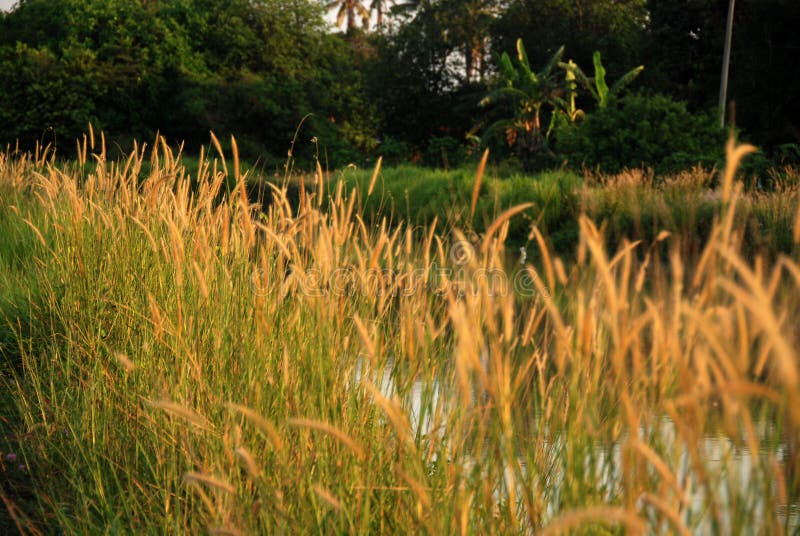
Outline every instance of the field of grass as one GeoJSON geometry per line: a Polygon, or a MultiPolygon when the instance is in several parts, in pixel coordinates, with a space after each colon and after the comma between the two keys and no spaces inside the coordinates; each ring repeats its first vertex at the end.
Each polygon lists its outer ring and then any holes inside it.
{"type": "MultiPolygon", "coordinates": [[[[374,194],[364,201],[362,211],[367,217],[380,218],[388,214],[418,225],[429,225],[435,218],[445,231],[454,228],[484,230],[503,209],[522,203],[532,203],[533,207],[510,222],[509,242],[516,246],[533,244],[530,235],[531,225],[536,225],[547,237],[548,244],[561,256],[571,258],[576,251],[580,234],[579,217],[584,214],[596,222],[605,224],[607,246],[614,250],[626,237],[652,242],[661,231],[668,230],[681,244],[682,258],[696,255],[710,236],[714,218],[722,209],[722,199],[715,193],[719,173],[698,168],[667,176],[655,176],[649,171],[633,170],[613,176],[582,177],[566,170],[545,172],[529,176],[495,170],[490,167],[486,170],[474,216],[470,218],[470,204],[475,175],[475,168],[463,168],[447,171],[401,166],[383,170],[373,188],[374,194]]],[[[792,227],[800,191],[800,175],[792,167],[781,170],[778,188],[759,192],[754,186],[742,195],[737,211],[737,224],[743,233],[742,244],[745,254],[750,256],[760,253],[774,258],[780,254],[794,255],[798,253],[792,237],[792,227]]],[[[372,177],[372,170],[345,170],[341,175],[350,187],[356,187],[364,199],[372,177]]]]}
{"type": "Polygon", "coordinates": [[[90,174],[41,158],[0,156],[0,496],[0,532],[47,533],[362,533],[793,534],[800,525],[800,365],[798,351],[800,213],[796,189],[776,194],[743,193],[734,172],[747,148],[728,147],[728,168],[714,178],[697,171],[659,183],[632,175],[597,182],[558,172],[525,186],[526,178],[460,171],[415,181],[411,168],[346,173],[329,178],[319,172],[300,188],[264,186],[270,202],[256,207],[238,162],[202,159],[187,168],[163,143],[153,153],[133,153],[127,161],[108,163],[100,150],[90,174]],[[525,243],[529,263],[522,260],[508,236],[525,243]]]}

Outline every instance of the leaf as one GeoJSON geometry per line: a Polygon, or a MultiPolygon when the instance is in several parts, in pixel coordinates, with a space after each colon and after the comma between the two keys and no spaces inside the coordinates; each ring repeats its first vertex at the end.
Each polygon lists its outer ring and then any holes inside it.
{"type": "Polygon", "coordinates": [[[602,108],[606,106],[608,99],[609,90],[605,79],[606,71],[601,61],[601,55],[599,51],[595,51],[593,57],[595,73],[595,84],[597,91],[599,106],[602,108]]]}
{"type": "Polygon", "coordinates": [[[616,96],[624,87],[630,83],[644,70],[644,66],[640,65],[622,76],[612,87],[610,91],[612,96],[616,96]]]}
{"type": "Polygon", "coordinates": [[[481,139],[481,146],[485,147],[491,139],[501,132],[505,132],[509,128],[515,128],[515,124],[514,120],[508,119],[503,119],[495,122],[486,128],[481,139]]]}
{"type": "Polygon", "coordinates": [[[528,57],[526,51],[524,47],[523,40],[519,38],[516,44],[518,54],[518,58],[521,64],[525,65],[530,71],[530,65],[528,57]]]}
{"type": "Polygon", "coordinates": [[[483,107],[497,102],[503,100],[509,100],[513,102],[521,101],[527,98],[529,96],[525,92],[519,89],[511,87],[502,87],[491,92],[480,101],[479,105],[483,107]]]}
{"type": "Polygon", "coordinates": [[[548,62],[544,69],[541,71],[540,76],[545,77],[549,75],[552,70],[560,61],[563,55],[565,48],[563,44],[553,55],[548,62]]]}
{"type": "Polygon", "coordinates": [[[514,68],[511,60],[509,56],[506,52],[503,52],[499,60],[499,66],[506,78],[511,79],[515,79],[517,74],[514,68]]]}

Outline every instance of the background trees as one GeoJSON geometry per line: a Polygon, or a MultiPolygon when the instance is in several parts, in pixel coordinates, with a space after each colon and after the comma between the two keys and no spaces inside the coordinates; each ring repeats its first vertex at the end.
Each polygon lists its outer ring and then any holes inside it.
{"type": "Polygon", "coordinates": [[[151,137],[156,130],[173,140],[186,140],[190,147],[207,141],[209,128],[221,136],[235,132],[242,148],[253,157],[284,156],[298,123],[307,113],[314,113],[307,138],[323,132],[335,153],[344,161],[354,157],[364,135],[355,127],[370,119],[368,110],[362,103],[361,80],[351,47],[343,38],[326,32],[322,6],[313,2],[272,0],[174,0],[167,2],[134,2],[119,0],[27,0],[0,21],[0,63],[5,73],[15,73],[0,80],[0,137],[6,143],[18,138],[29,145],[51,129],[69,146],[85,129],[90,121],[120,142],[133,137],[151,137]]]}
{"type": "MultiPolygon", "coordinates": [[[[648,15],[646,0],[511,0],[507,8],[497,19],[493,27],[493,49],[497,55],[513,49],[517,38],[523,39],[534,64],[541,63],[563,45],[569,57],[582,65],[591,65],[594,51],[600,50],[610,74],[615,76],[635,65],[642,64],[641,52],[644,41],[648,15]]],[[[679,3],[671,0],[666,2],[679,3]]]]}
{"type": "MultiPolygon", "coordinates": [[[[362,25],[365,29],[369,27],[370,21],[370,12],[371,8],[368,9],[363,3],[358,0],[333,0],[327,4],[326,9],[336,11],[336,24],[341,27],[345,24],[348,32],[354,31],[360,21],[362,25]]],[[[378,1],[379,15],[382,16],[382,6],[380,0],[378,1]]]]}
{"type": "MultiPolygon", "coordinates": [[[[252,157],[280,162],[301,118],[310,113],[305,138],[318,137],[333,166],[385,154],[442,165],[442,151],[467,155],[478,126],[496,120],[477,104],[500,83],[496,60],[505,52],[514,53],[516,40],[523,38],[531,65],[542,66],[563,44],[566,58],[586,68],[599,50],[611,81],[640,64],[646,67],[634,87],[648,95],[661,94],[687,104],[688,114],[713,113],[717,97],[726,3],[713,0],[292,0],[166,0],[156,1],[88,0],[22,0],[15,11],[0,16],[0,143],[59,139],[68,147],[90,121],[124,146],[132,137],[150,137],[157,130],[175,140],[186,140],[192,147],[207,140],[207,130],[237,134],[242,149],[252,157]],[[338,14],[347,31],[337,32],[332,23],[338,14]]],[[[799,45],[800,3],[793,0],[738,0],[729,95],[736,103],[736,125],[754,141],[771,150],[800,141],[800,119],[793,99],[800,91],[800,75],[794,65],[799,45]]],[[[573,106],[591,113],[596,103],[586,92],[577,96],[573,106]]]]}

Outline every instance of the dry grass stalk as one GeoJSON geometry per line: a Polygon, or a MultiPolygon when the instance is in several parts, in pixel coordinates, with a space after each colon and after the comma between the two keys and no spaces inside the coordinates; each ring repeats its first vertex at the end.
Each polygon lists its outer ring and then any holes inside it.
{"type": "Polygon", "coordinates": [[[363,383],[366,390],[388,418],[395,432],[408,449],[415,450],[410,422],[398,403],[391,401],[382,395],[379,389],[375,387],[370,381],[364,381],[363,383]]]}
{"type": "Polygon", "coordinates": [[[673,490],[681,503],[685,505],[689,505],[689,500],[685,495],[675,475],[661,457],[647,445],[638,440],[631,440],[631,447],[642,455],[654,467],[665,483],[669,485],[673,490]]]}
{"type": "Polygon", "coordinates": [[[257,479],[261,477],[262,471],[252,454],[245,447],[239,447],[233,453],[241,460],[248,472],[251,479],[257,479]]]}
{"type": "Polygon", "coordinates": [[[184,474],[184,482],[191,484],[203,484],[230,494],[235,494],[236,490],[232,485],[223,479],[196,472],[188,472],[184,474]]]}
{"type": "Polygon", "coordinates": [[[287,424],[291,426],[316,430],[324,433],[336,439],[351,451],[358,459],[363,460],[367,457],[361,446],[347,434],[331,425],[325,422],[301,418],[293,418],[287,420],[287,424]]]}
{"type": "Polygon", "coordinates": [[[228,402],[227,407],[232,411],[239,413],[247,418],[251,422],[261,431],[265,434],[276,450],[281,451],[284,447],[284,442],[274,425],[268,420],[259,415],[257,412],[245,406],[228,402]]]}
{"type": "MultiPolygon", "coordinates": [[[[361,446],[390,436],[391,464],[368,472],[369,485],[336,489],[414,491],[418,510],[406,520],[425,524],[432,512],[450,512],[452,531],[483,527],[534,528],[543,522],[549,498],[519,467],[518,453],[545,483],[553,471],[545,436],[563,434],[580,457],[597,437],[630,442],[624,451],[619,486],[626,509],[600,506],[557,515],[544,533],[568,531],[586,523],[618,523],[635,533],[648,528],[632,509],[638,496],[657,521],[682,534],[692,489],[703,489],[712,519],[723,519],[725,505],[714,492],[724,477],[707,468],[702,437],[719,419],[731,439],[745,435],[753,457],[770,446],[760,439],[756,406],[790,412],[787,429],[797,425],[798,364],[791,324],[792,291],[800,284],[800,268],[792,258],[745,260],[740,249],[742,237],[736,206],[744,194],[734,180],[735,166],[749,149],[729,145],[729,165],[723,181],[723,206],[698,265],[683,262],[677,245],[671,249],[669,268],[661,265],[657,243],[677,238],[662,231],[639,259],[638,242],[625,242],[614,252],[607,250],[601,227],[581,218],[578,258],[567,266],[553,255],[539,229],[531,231],[542,255],[526,269],[540,295],[530,300],[498,293],[492,279],[465,281],[433,273],[436,266],[453,266],[436,222],[422,231],[419,245],[410,225],[370,227],[359,212],[356,195],[340,182],[328,193],[319,163],[316,170],[316,204],[307,196],[297,207],[287,199],[287,188],[271,185],[272,202],[255,222],[235,139],[232,143],[235,190],[232,196],[220,196],[228,169],[219,172],[202,154],[195,192],[177,154],[159,136],[149,154],[154,170],[142,181],[137,174],[146,153],[138,146],[124,164],[106,163],[104,149],[94,155],[94,139],[84,139],[78,149],[99,168],[84,184],[51,166],[35,172],[37,200],[53,221],[36,226],[27,219],[41,245],[50,231],[74,249],[57,261],[65,272],[92,275],[123,253],[109,237],[138,247],[136,254],[170,267],[135,276],[141,311],[104,293],[97,303],[100,321],[112,309],[116,325],[143,325],[147,344],[154,333],[160,348],[135,353],[137,380],[153,364],[161,381],[161,351],[179,360],[193,389],[206,396],[212,383],[201,375],[200,350],[183,348],[192,340],[224,359],[237,349],[224,341],[249,339],[258,363],[242,373],[259,374],[264,383],[241,396],[253,407],[276,409],[276,414],[318,414],[298,394],[319,371],[325,374],[333,408],[349,403],[348,375],[362,355],[370,374],[392,355],[396,393],[391,400],[369,381],[362,381],[374,404],[343,414],[340,426],[308,419],[280,420],[281,430],[247,406],[229,403],[228,408],[255,426],[273,447],[245,448],[236,427],[220,455],[203,443],[217,434],[192,435],[192,453],[208,468],[220,463],[247,470],[251,490],[310,468],[296,452],[297,434],[281,434],[285,425],[324,432],[363,461],[374,456],[361,446]],[[663,412],[674,422],[677,443],[686,445],[689,469],[681,472],[656,453],[668,448],[638,430],[652,430],[663,412]],[[343,267],[365,288],[361,296],[312,297],[301,292],[311,276],[318,273],[324,286],[343,267]],[[442,390],[423,402],[431,431],[423,433],[402,409],[408,387],[440,382],[442,390]],[[263,285],[283,276],[283,300],[241,295],[242,286],[260,266],[263,285]],[[216,301],[237,311],[246,328],[226,324],[215,309],[216,301]],[[298,350],[319,342],[323,359],[310,365],[298,350]],[[457,461],[441,464],[442,471],[428,474],[424,466],[446,457],[457,461]],[[268,348],[274,336],[283,337],[283,359],[268,348]],[[112,250],[98,255],[86,237],[96,238],[112,250]],[[683,287],[684,273],[694,276],[694,287],[683,287]],[[196,277],[180,278],[187,263],[196,277]],[[532,418],[538,428],[533,440],[528,434],[532,418]],[[200,330],[215,325],[208,342],[200,330]],[[467,457],[476,461],[468,469],[459,464],[467,457]],[[552,299],[545,296],[558,285],[561,292],[552,299]],[[378,267],[397,276],[373,275],[378,267]],[[383,485],[399,478],[408,486],[383,485]],[[396,296],[407,285],[416,292],[396,296]],[[502,489],[504,505],[499,507],[497,490],[502,489]],[[419,452],[413,430],[421,431],[419,452]],[[276,472],[261,470],[259,459],[276,472]],[[377,405],[386,418],[374,418],[377,405]]],[[[478,251],[471,250],[463,272],[503,268],[508,221],[530,205],[509,208],[489,226],[478,251]]],[[[233,494],[233,484],[201,473],[186,474],[214,520],[242,519],[247,509],[212,494],[207,488],[233,494]]],[[[195,410],[161,399],[150,403],[200,429],[213,430],[206,404],[195,410]]],[[[328,480],[342,467],[340,451],[332,441],[322,441],[327,448],[314,449],[313,468],[328,480]]],[[[298,494],[298,502],[317,496],[334,510],[344,510],[340,501],[319,484],[298,494]]],[[[773,459],[777,502],[792,500],[793,486],[773,459]]],[[[613,187],[627,195],[648,177],[630,172],[613,187]]],[[[470,211],[474,218],[486,161],[485,153],[473,186],[470,211]]],[[[98,343],[83,333],[75,354],[95,356],[98,343]]],[[[593,489],[594,483],[566,474],[571,494],[593,489]]],[[[299,509],[278,507],[277,501],[264,511],[294,519],[299,509]]],[[[96,285],[127,284],[112,273],[96,285]]],[[[119,353],[115,362],[133,371],[133,360],[119,353]]],[[[367,196],[374,192],[381,161],[372,172],[367,196]]],[[[800,209],[795,216],[794,241],[800,236],[800,209]]],[[[247,349],[233,366],[247,366],[247,349]]],[[[6,158],[0,154],[0,178],[5,175],[6,158]]],[[[209,360],[207,375],[221,372],[209,360]]],[[[36,158],[53,158],[45,147],[36,158]]],[[[450,238],[467,241],[455,230],[450,238]]],[[[67,251],[59,242],[53,253],[67,251]]]]}
{"type": "Polygon", "coordinates": [[[665,501],[649,493],[644,493],[641,497],[642,501],[653,506],[669,520],[677,533],[683,536],[691,536],[691,532],[686,526],[682,520],[679,512],[677,512],[665,501]]]}
{"type": "Polygon", "coordinates": [[[747,155],[757,151],[757,147],[747,144],[736,145],[734,138],[731,136],[728,141],[726,147],[726,165],[723,176],[722,185],[722,198],[723,202],[727,202],[731,200],[732,190],[735,174],[739,166],[742,159],[747,155]]]}
{"type": "Polygon", "coordinates": [[[319,484],[315,484],[311,486],[314,491],[329,507],[338,512],[341,512],[343,509],[341,502],[329,491],[319,484]]]}
{"type": "Polygon", "coordinates": [[[191,409],[169,400],[161,399],[163,400],[147,401],[152,406],[161,409],[167,413],[181,418],[199,429],[210,431],[214,429],[213,425],[208,419],[191,409]]]}
{"type": "Polygon", "coordinates": [[[379,156],[372,175],[368,188],[367,193],[367,197],[371,196],[373,192],[376,183],[379,175],[382,163],[382,156],[379,156]]]}
{"type": "Polygon", "coordinates": [[[643,520],[626,509],[600,506],[571,511],[560,515],[544,528],[540,533],[543,536],[566,534],[571,530],[587,523],[618,524],[624,525],[630,534],[644,534],[648,527],[643,520]]]}
{"type": "Polygon", "coordinates": [[[501,213],[492,223],[485,232],[481,248],[484,253],[487,252],[493,236],[501,227],[513,217],[518,214],[533,206],[533,203],[524,203],[510,208],[501,213]]]}
{"type": "Polygon", "coordinates": [[[470,220],[474,219],[474,216],[480,192],[480,189],[483,176],[488,159],[490,149],[486,148],[477,169],[472,194],[470,208],[470,220]]]}

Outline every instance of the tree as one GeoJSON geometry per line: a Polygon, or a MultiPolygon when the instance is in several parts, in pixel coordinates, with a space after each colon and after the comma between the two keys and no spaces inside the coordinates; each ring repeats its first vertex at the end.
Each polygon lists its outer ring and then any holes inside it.
{"type": "MultiPolygon", "coordinates": [[[[776,148],[783,143],[800,143],[800,109],[795,102],[800,94],[800,72],[797,68],[797,55],[800,50],[800,3],[793,0],[738,0],[736,4],[736,15],[731,58],[731,74],[728,97],[736,103],[736,124],[747,130],[759,145],[776,148]]],[[[716,50],[718,71],[722,51],[721,47],[716,50]]]]}
{"type": "Polygon", "coordinates": [[[208,130],[214,130],[222,138],[235,133],[241,150],[254,158],[274,155],[274,162],[285,159],[286,150],[302,117],[313,112],[308,138],[318,135],[322,144],[337,148],[329,153],[346,161],[354,157],[354,148],[375,137],[367,122],[371,117],[370,106],[363,97],[361,76],[348,43],[336,35],[325,34],[322,6],[313,0],[226,0],[178,0],[146,3],[123,0],[27,0],[0,21],[0,68],[11,76],[0,76],[0,143],[13,142],[18,138],[28,146],[52,128],[69,149],[91,121],[109,137],[124,144],[130,137],[149,138],[157,130],[174,141],[186,140],[189,151],[208,141],[208,130]]]}
{"type": "Polygon", "coordinates": [[[484,133],[484,143],[501,132],[509,145],[516,148],[517,154],[526,169],[530,169],[532,156],[543,149],[549,129],[546,134],[543,127],[542,114],[549,112],[551,124],[561,103],[560,96],[563,92],[556,68],[560,61],[564,51],[564,47],[559,48],[542,69],[538,73],[532,70],[522,39],[517,40],[517,63],[513,62],[508,54],[504,52],[500,58],[498,66],[503,85],[490,93],[481,102],[482,106],[495,105],[502,102],[507,102],[512,106],[513,117],[500,119],[488,127],[484,133]]]}
{"type": "Polygon", "coordinates": [[[647,41],[644,61],[649,68],[642,78],[642,82],[655,91],[663,92],[688,103],[693,110],[705,110],[716,106],[727,9],[727,3],[714,0],[674,0],[660,1],[652,0],[648,2],[650,20],[647,26],[647,41]]]}
{"type": "Polygon", "coordinates": [[[489,50],[490,29],[500,11],[501,2],[497,0],[441,0],[429,9],[434,15],[442,18],[446,26],[446,38],[458,48],[461,58],[461,64],[464,84],[482,80],[486,73],[488,65],[486,60],[489,50]]]}
{"type": "Polygon", "coordinates": [[[594,51],[599,50],[609,61],[607,67],[612,76],[619,76],[627,66],[643,63],[649,66],[641,57],[648,17],[647,0],[511,0],[492,28],[492,45],[496,55],[514,47],[517,38],[523,38],[534,63],[546,61],[562,44],[579,65],[591,64],[594,51]]]}
{"type": "Polygon", "coordinates": [[[622,75],[610,88],[606,81],[606,70],[603,65],[601,59],[601,53],[596,50],[593,56],[594,74],[591,78],[586,75],[574,61],[564,64],[563,62],[560,66],[567,71],[568,80],[574,80],[580,82],[597,103],[598,108],[605,108],[611,100],[617,97],[624,88],[628,85],[644,70],[644,66],[641,65],[622,75]]]}
{"type": "Polygon", "coordinates": [[[423,150],[431,137],[452,137],[460,144],[473,124],[475,109],[484,91],[482,87],[464,86],[461,65],[455,60],[461,53],[458,42],[448,39],[449,19],[433,6],[420,6],[410,19],[389,34],[373,36],[377,52],[367,71],[368,89],[370,96],[382,113],[381,130],[385,135],[402,141],[419,150],[423,150]]]}
{"type": "Polygon", "coordinates": [[[394,4],[394,0],[372,0],[369,10],[376,13],[376,25],[379,30],[383,27],[384,19],[384,15],[389,12],[389,5],[394,4]]]}
{"type": "MultiPolygon", "coordinates": [[[[793,0],[737,0],[734,25],[728,100],[736,103],[736,124],[762,146],[775,146],[789,142],[800,143],[800,114],[794,100],[800,89],[800,74],[796,68],[796,57],[800,44],[797,28],[800,23],[800,3],[793,0]]],[[[647,30],[648,44],[643,62],[649,67],[641,81],[654,91],[665,92],[690,104],[691,109],[702,111],[716,109],[728,3],[714,0],[649,0],[648,6],[651,17],[647,30]]]]}
{"type": "Polygon", "coordinates": [[[361,19],[362,25],[365,29],[369,27],[370,19],[370,10],[365,7],[359,0],[334,0],[327,4],[326,8],[329,12],[338,9],[337,16],[337,26],[342,26],[346,21],[347,32],[350,33],[356,29],[357,25],[357,18],[361,19]]]}

